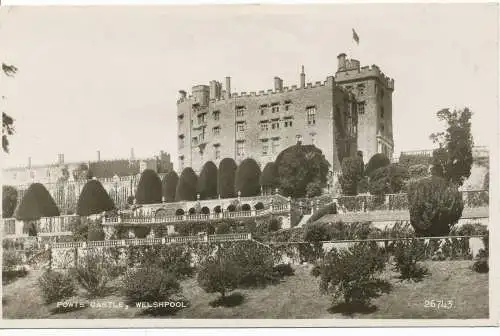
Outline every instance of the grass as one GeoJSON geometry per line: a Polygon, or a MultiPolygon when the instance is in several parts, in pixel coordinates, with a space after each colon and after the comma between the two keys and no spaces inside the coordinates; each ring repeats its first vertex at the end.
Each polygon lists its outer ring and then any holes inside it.
{"type": "MultiPolygon", "coordinates": [[[[425,263],[431,273],[419,282],[399,280],[398,274],[387,268],[382,277],[393,285],[391,292],[372,300],[372,305],[364,311],[357,311],[347,317],[342,304],[333,306],[329,296],[319,294],[319,279],[310,275],[311,265],[295,266],[296,271],[294,276],[285,277],[279,284],[270,285],[265,288],[249,290],[244,289],[228,294],[229,300],[221,304],[218,294],[206,294],[197,284],[195,278],[182,281],[183,294],[187,301],[187,307],[176,312],[159,318],[244,318],[301,319],[322,318],[366,318],[370,319],[427,318],[488,318],[488,274],[475,273],[471,269],[473,261],[443,261],[425,263]],[[450,309],[425,308],[424,304],[426,300],[454,300],[454,307],[450,309]]],[[[42,272],[34,270],[27,275],[3,287],[3,318],[10,319],[37,318],[79,318],[86,319],[101,318],[151,318],[155,316],[143,314],[143,310],[132,306],[128,308],[91,307],[87,306],[77,309],[56,309],[56,304],[44,305],[35,282],[42,272]]],[[[116,304],[126,302],[116,287],[107,297],[92,300],[105,305],[111,301],[116,304]]],[[[83,302],[84,293],[79,291],[77,300],[83,302]]]]}

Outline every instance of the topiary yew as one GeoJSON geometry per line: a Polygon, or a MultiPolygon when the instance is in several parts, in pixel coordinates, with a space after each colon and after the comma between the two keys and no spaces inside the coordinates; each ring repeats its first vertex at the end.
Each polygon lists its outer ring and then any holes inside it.
{"type": "Polygon", "coordinates": [[[154,204],[162,202],[162,184],[160,179],[156,172],[150,169],[146,169],[142,173],[138,184],[137,191],[135,195],[137,204],[154,204]]]}
{"type": "Polygon", "coordinates": [[[77,205],[77,214],[81,216],[88,216],[101,213],[105,211],[109,211],[115,209],[115,206],[113,201],[102,185],[98,180],[89,180],[85,185],[79,197],[77,205]]]}
{"type": "Polygon", "coordinates": [[[236,196],[234,189],[237,166],[235,162],[232,158],[224,158],[220,163],[218,173],[217,181],[217,185],[218,195],[223,198],[232,198],[236,196]]]}
{"type": "Polygon", "coordinates": [[[175,171],[171,171],[163,178],[162,185],[162,191],[165,202],[174,202],[175,200],[177,184],[178,184],[179,178],[176,172],[175,171]]]}
{"type": "Polygon", "coordinates": [[[385,155],[381,153],[376,153],[378,154],[373,155],[368,162],[365,170],[365,174],[366,176],[370,176],[374,171],[378,169],[389,165],[390,163],[389,157],[388,159],[386,155],[385,155]]]}
{"type": "Polygon", "coordinates": [[[217,197],[217,177],[218,171],[216,165],[211,161],[209,161],[204,164],[198,180],[198,192],[202,200],[207,199],[212,199],[217,197]]]}
{"type": "Polygon", "coordinates": [[[59,210],[54,200],[45,187],[39,183],[32,183],[26,192],[20,203],[15,216],[18,220],[23,220],[27,221],[40,219],[42,217],[48,217],[59,216],[60,214],[59,210]]]}
{"type": "Polygon", "coordinates": [[[274,162],[270,162],[268,163],[267,163],[262,172],[260,179],[260,184],[264,190],[273,190],[277,187],[279,186],[279,181],[278,170],[276,165],[274,162]]]}
{"type": "Polygon", "coordinates": [[[235,185],[235,193],[241,192],[241,197],[248,197],[255,196],[259,195],[260,191],[260,186],[259,182],[261,173],[260,168],[256,161],[250,158],[248,158],[242,161],[236,172],[235,185]]]}
{"type": "Polygon", "coordinates": [[[457,223],[461,216],[464,206],[461,193],[458,190],[457,186],[448,182],[444,179],[436,176],[422,179],[412,183],[408,187],[408,198],[411,224],[415,230],[416,236],[443,236],[448,235],[452,227],[457,223]]]}
{"type": "Polygon", "coordinates": [[[198,178],[197,178],[196,174],[191,167],[186,167],[182,172],[177,186],[176,193],[176,201],[192,201],[196,200],[197,188],[197,182],[198,178]]]}

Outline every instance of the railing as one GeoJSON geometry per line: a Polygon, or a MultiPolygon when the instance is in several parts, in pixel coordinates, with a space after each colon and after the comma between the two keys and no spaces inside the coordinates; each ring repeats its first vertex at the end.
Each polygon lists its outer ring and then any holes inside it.
{"type": "Polygon", "coordinates": [[[81,242],[70,242],[46,244],[53,249],[76,248],[107,247],[119,247],[153,245],[157,245],[175,243],[191,243],[195,242],[200,243],[226,242],[235,241],[252,240],[251,233],[237,233],[235,234],[206,235],[169,237],[157,238],[134,239],[112,240],[81,242]]]}
{"type": "Polygon", "coordinates": [[[4,233],[6,235],[13,235],[17,232],[15,230],[16,219],[14,218],[5,218],[7,219],[3,219],[4,233]]]}

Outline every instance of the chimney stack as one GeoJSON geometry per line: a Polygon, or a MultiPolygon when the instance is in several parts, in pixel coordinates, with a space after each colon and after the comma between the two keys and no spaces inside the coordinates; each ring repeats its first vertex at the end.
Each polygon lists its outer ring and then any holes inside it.
{"type": "Polygon", "coordinates": [[[274,77],[274,87],[275,91],[282,91],[283,87],[283,81],[282,79],[278,77],[274,77]]]}
{"type": "Polygon", "coordinates": [[[301,88],[305,88],[305,76],[304,67],[302,64],[302,70],[300,76],[300,86],[301,88]]]}
{"type": "Polygon", "coordinates": [[[100,161],[101,159],[100,154],[100,150],[97,150],[97,161],[100,161]]]}
{"type": "Polygon", "coordinates": [[[338,70],[336,71],[345,71],[346,69],[346,54],[344,53],[342,53],[337,56],[338,60],[338,70]]]}
{"type": "Polygon", "coordinates": [[[134,150],[135,149],[131,148],[130,153],[130,160],[133,161],[135,160],[135,157],[134,150]]]}
{"type": "Polygon", "coordinates": [[[63,165],[64,163],[64,154],[58,154],[58,163],[59,165],[63,165]]]}
{"type": "Polygon", "coordinates": [[[231,77],[227,77],[225,78],[226,88],[226,99],[229,99],[231,96],[231,77]]]}
{"type": "Polygon", "coordinates": [[[31,169],[32,165],[32,161],[31,157],[28,157],[28,167],[26,168],[31,169]]]}

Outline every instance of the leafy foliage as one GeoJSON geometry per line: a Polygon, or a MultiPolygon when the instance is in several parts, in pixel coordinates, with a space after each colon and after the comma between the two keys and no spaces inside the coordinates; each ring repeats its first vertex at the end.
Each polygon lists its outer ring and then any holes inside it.
{"type": "Polygon", "coordinates": [[[247,158],[241,162],[239,166],[236,171],[235,184],[235,193],[241,192],[241,197],[247,197],[256,196],[260,194],[260,184],[259,184],[261,172],[259,166],[255,160],[251,158],[247,158]]]}
{"type": "Polygon", "coordinates": [[[30,185],[21,201],[17,210],[16,217],[17,219],[26,221],[31,220],[36,220],[42,217],[48,217],[59,216],[60,213],[54,200],[45,187],[39,183],[34,183],[30,185]]]}
{"type": "Polygon", "coordinates": [[[191,201],[196,200],[197,194],[197,184],[198,178],[196,174],[191,167],[186,167],[182,172],[179,181],[177,185],[176,194],[176,201],[191,201]]]}
{"type": "Polygon", "coordinates": [[[88,216],[101,213],[105,211],[109,211],[115,209],[115,206],[113,201],[102,185],[98,180],[89,180],[85,185],[82,190],[79,197],[77,205],[77,214],[81,216],[88,216]]]}
{"type": "Polygon", "coordinates": [[[483,184],[483,190],[489,190],[490,182],[489,175],[489,171],[488,171],[485,176],[485,178],[483,184]]]}
{"type": "Polygon", "coordinates": [[[440,121],[445,121],[448,127],[445,132],[435,133],[430,136],[434,143],[439,143],[439,150],[434,151],[433,156],[433,165],[435,168],[435,173],[446,180],[461,186],[466,179],[470,176],[473,162],[472,150],[473,144],[473,139],[471,131],[471,122],[472,112],[467,108],[451,111],[448,109],[443,109],[437,112],[437,116],[440,121]]]}
{"type": "Polygon", "coordinates": [[[273,190],[279,186],[279,179],[278,170],[276,164],[273,162],[269,162],[265,166],[260,178],[260,184],[264,190],[273,190]]]}
{"type": "Polygon", "coordinates": [[[421,280],[428,272],[427,268],[417,263],[425,257],[425,249],[424,242],[420,240],[414,239],[412,240],[400,240],[395,243],[394,250],[394,260],[395,264],[394,267],[395,271],[400,272],[402,279],[408,279],[421,280]]]}
{"type": "Polygon", "coordinates": [[[411,166],[408,168],[408,171],[410,178],[415,179],[423,178],[424,177],[428,177],[429,175],[428,169],[428,165],[420,164],[416,164],[411,166]]]}
{"type": "Polygon", "coordinates": [[[423,165],[427,167],[431,164],[432,160],[432,157],[428,155],[420,154],[412,154],[404,153],[402,154],[401,154],[398,161],[399,165],[400,165],[407,168],[408,170],[411,166],[418,165],[423,165]]]}
{"type": "Polygon", "coordinates": [[[388,159],[386,155],[385,155],[381,153],[376,153],[378,154],[373,155],[368,162],[365,169],[365,175],[367,176],[371,176],[371,173],[378,169],[388,166],[390,163],[389,157],[388,159]]]}
{"type": "Polygon", "coordinates": [[[240,277],[241,268],[233,260],[222,253],[218,253],[216,257],[210,257],[200,268],[197,279],[199,286],[208,293],[220,293],[223,298],[225,297],[227,293],[232,291],[237,288],[240,277]]]}
{"type": "Polygon", "coordinates": [[[464,207],[462,197],[456,186],[439,177],[434,176],[411,183],[408,188],[408,196],[410,216],[411,223],[417,236],[443,236],[448,235],[453,225],[457,223],[461,216],[464,207]]]}
{"type": "Polygon", "coordinates": [[[280,190],[287,196],[298,198],[306,196],[309,184],[315,184],[309,188],[310,194],[317,194],[318,190],[326,187],[328,170],[330,165],[323,154],[322,151],[313,145],[303,145],[299,143],[282,151],[277,157],[275,163],[278,169],[279,183],[280,190]]]}
{"type": "Polygon", "coordinates": [[[204,164],[198,180],[198,192],[200,195],[200,199],[204,200],[207,199],[212,199],[217,198],[217,176],[218,172],[217,167],[212,161],[209,161],[204,164]]]}
{"type": "Polygon", "coordinates": [[[38,281],[38,285],[40,289],[43,298],[46,304],[48,304],[62,300],[68,298],[72,296],[76,293],[76,287],[71,276],[65,273],[49,270],[42,274],[38,281]]]}
{"type": "Polygon", "coordinates": [[[2,188],[2,211],[3,215],[1,215],[5,218],[9,218],[13,216],[17,203],[18,195],[17,189],[13,186],[3,185],[2,188]]]}
{"type": "MultiPolygon", "coordinates": [[[[8,136],[13,135],[15,130],[13,126],[14,122],[14,119],[6,113],[2,111],[2,147],[4,152],[9,153],[9,143],[8,136]]],[[[2,63],[2,71],[5,75],[9,77],[13,77],[17,73],[18,69],[15,65],[9,65],[5,63],[2,63]]]]}
{"type": "Polygon", "coordinates": [[[92,296],[102,296],[106,294],[108,283],[119,275],[120,268],[110,260],[104,253],[87,249],[85,256],[81,258],[81,259],[73,270],[74,275],[78,283],[92,296]]]}
{"type": "Polygon", "coordinates": [[[378,296],[384,292],[388,292],[389,288],[388,284],[377,277],[385,266],[385,258],[378,248],[376,244],[358,243],[346,249],[333,249],[326,255],[321,267],[320,274],[321,278],[320,287],[321,292],[331,294],[335,302],[342,297],[344,302],[347,304],[367,305],[371,299],[378,296]]]}
{"type": "Polygon", "coordinates": [[[402,191],[405,186],[405,182],[408,180],[409,176],[408,170],[405,168],[396,164],[389,164],[389,165],[382,167],[372,171],[369,184],[369,190],[372,195],[381,195],[398,193],[402,191]]]}
{"type": "Polygon", "coordinates": [[[232,198],[236,196],[235,190],[234,185],[235,187],[235,178],[236,174],[237,166],[235,162],[232,158],[224,158],[219,165],[218,175],[217,179],[218,193],[221,198],[232,198]]]}
{"type": "Polygon", "coordinates": [[[291,276],[295,274],[295,272],[291,265],[289,264],[279,264],[274,267],[273,268],[273,272],[277,273],[281,277],[287,276],[291,276]]]}
{"type": "Polygon", "coordinates": [[[141,302],[165,302],[171,300],[172,296],[180,292],[181,288],[179,283],[174,275],[170,274],[162,269],[154,267],[143,267],[126,272],[123,281],[123,291],[126,298],[132,303],[141,302]]]}
{"type": "Polygon", "coordinates": [[[142,173],[140,178],[135,196],[136,198],[137,204],[156,204],[162,202],[162,185],[161,181],[159,177],[155,171],[150,169],[145,169],[142,173]]]}
{"type": "Polygon", "coordinates": [[[342,165],[342,173],[339,179],[343,194],[348,196],[357,195],[358,184],[363,176],[363,171],[364,165],[362,159],[358,156],[354,157],[348,157],[343,160],[342,165]]]}
{"type": "Polygon", "coordinates": [[[174,202],[175,200],[176,190],[179,179],[178,175],[175,171],[171,171],[163,178],[162,185],[162,189],[163,197],[165,198],[165,202],[174,202]]]}

